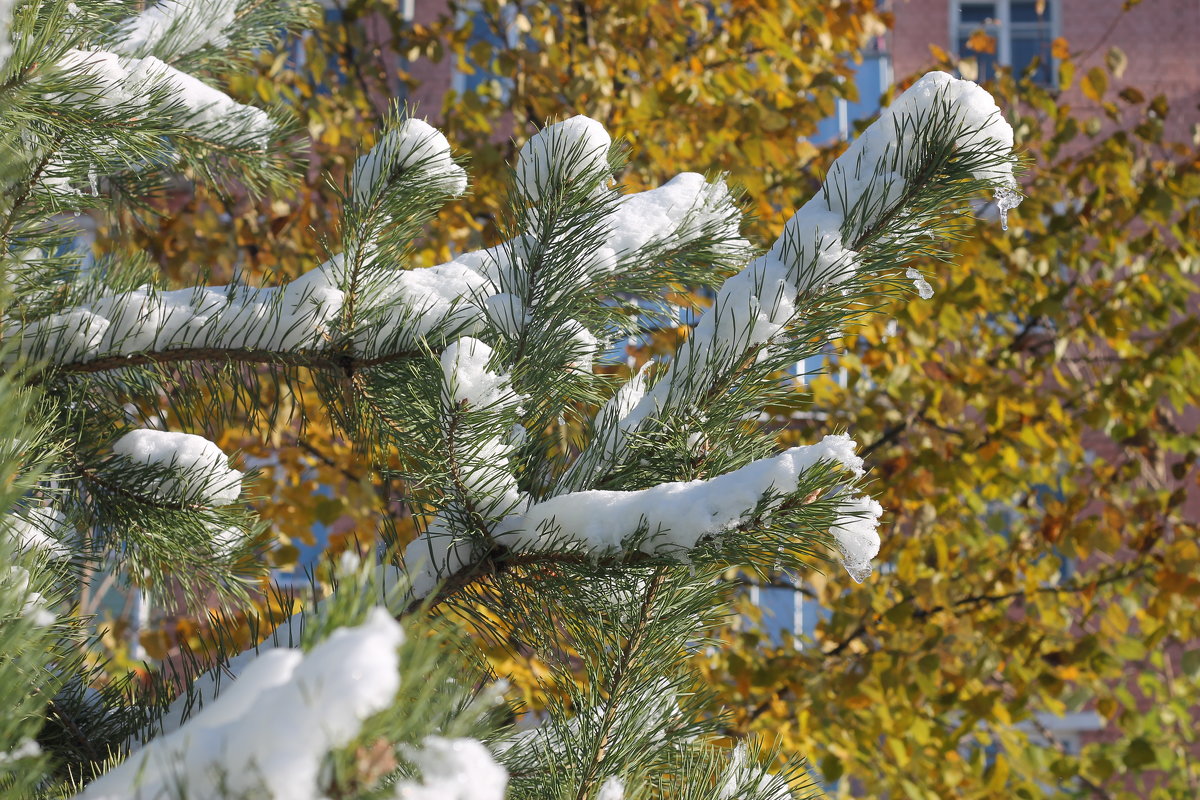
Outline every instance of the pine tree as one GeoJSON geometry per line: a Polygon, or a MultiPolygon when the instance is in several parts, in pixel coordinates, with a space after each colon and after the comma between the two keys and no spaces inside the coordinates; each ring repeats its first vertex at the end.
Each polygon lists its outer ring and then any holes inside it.
{"type": "Polygon", "coordinates": [[[657,189],[626,195],[613,185],[625,152],[596,121],[580,116],[549,125],[524,146],[513,171],[503,242],[434,267],[413,268],[407,253],[443,203],[466,192],[467,176],[440,132],[397,111],[342,185],[340,236],[326,262],[286,285],[162,287],[143,262],[77,251],[73,215],[138,205],[178,174],[255,195],[285,190],[293,132],[282,109],[269,113],[237,102],[210,83],[302,19],[302,8],[233,0],[168,0],[140,11],[127,3],[18,1],[1,9],[0,66],[4,300],[1,446],[3,534],[0,538],[0,691],[8,702],[0,730],[0,787],[12,797],[153,798],[780,798],[814,790],[800,760],[772,772],[769,748],[724,746],[688,660],[726,611],[726,569],[806,568],[839,560],[858,581],[870,573],[882,509],[864,492],[865,467],[845,433],[778,453],[759,410],[799,403],[789,370],[837,339],[888,295],[928,288],[905,264],[958,232],[965,201],[991,188],[1002,211],[1015,203],[1011,130],[982,89],[939,72],[925,76],[855,141],[766,252],[742,239],[737,196],[720,180],[685,172],[657,189]],[[211,652],[149,686],[97,681],[79,646],[90,634],[71,602],[89,573],[102,567],[161,600],[244,602],[263,563],[255,556],[260,529],[244,500],[258,487],[210,440],[163,424],[211,434],[235,416],[279,427],[300,392],[316,392],[332,420],[401,491],[393,506],[417,528],[413,541],[387,530],[376,562],[347,555],[334,568],[336,589],[243,654],[215,640],[211,652]],[[618,381],[593,369],[622,337],[686,313],[670,301],[679,286],[708,290],[713,301],[674,356],[618,381]],[[480,640],[542,659],[549,707],[524,717],[473,649],[480,640]]]}

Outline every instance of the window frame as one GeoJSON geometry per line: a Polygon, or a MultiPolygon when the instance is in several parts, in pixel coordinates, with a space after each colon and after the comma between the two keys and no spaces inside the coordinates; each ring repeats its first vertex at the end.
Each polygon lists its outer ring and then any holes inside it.
{"type": "MultiPolygon", "coordinates": [[[[999,67],[1012,68],[1012,43],[1013,23],[1011,17],[1011,0],[986,0],[996,8],[996,25],[979,25],[970,29],[968,33],[982,28],[996,39],[995,64],[999,67]]],[[[948,22],[950,52],[959,58],[971,57],[960,52],[959,39],[964,30],[964,25],[960,22],[963,5],[981,5],[984,0],[950,0],[948,22]]],[[[1062,0],[1045,0],[1049,18],[1049,38],[1052,42],[1061,35],[1062,15],[1062,0]]],[[[1054,86],[1058,79],[1058,60],[1051,55],[1048,62],[1049,74],[1047,85],[1054,86]]],[[[1016,23],[1023,30],[1034,30],[1042,23],[1016,23]]]]}

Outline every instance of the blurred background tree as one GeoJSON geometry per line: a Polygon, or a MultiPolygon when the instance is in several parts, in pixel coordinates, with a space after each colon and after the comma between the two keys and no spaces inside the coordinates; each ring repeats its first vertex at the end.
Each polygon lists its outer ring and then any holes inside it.
{"type": "Polygon", "coordinates": [[[886,566],[861,588],[834,574],[753,578],[757,624],[728,632],[736,647],[705,656],[714,686],[728,687],[720,700],[737,710],[730,735],[754,731],[777,737],[786,749],[815,754],[831,795],[930,798],[1050,797],[1175,798],[1196,795],[1200,784],[1195,721],[1200,704],[1200,633],[1197,629],[1198,570],[1197,392],[1200,380],[1196,227],[1200,177],[1194,146],[1163,140],[1167,101],[1129,88],[1111,94],[1121,53],[1083,77],[1082,100],[1099,107],[1090,113],[1071,100],[1075,63],[1064,51],[1054,87],[1003,70],[993,84],[1029,160],[1025,200],[1004,231],[993,208],[981,208],[976,229],[954,249],[957,271],[934,262],[918,265],[938,289],[931,302],[907,304],[850,334],[847,354],[809,385],[820,417],[776,420],[784,437],[840,428],[885,432],[865,447],[872,470],[889,487],[882,501],[892,522],[881,556],[886,566]],[[1063,733],[1066,719],[1095,714],[1094,734],[1063,733]]]}

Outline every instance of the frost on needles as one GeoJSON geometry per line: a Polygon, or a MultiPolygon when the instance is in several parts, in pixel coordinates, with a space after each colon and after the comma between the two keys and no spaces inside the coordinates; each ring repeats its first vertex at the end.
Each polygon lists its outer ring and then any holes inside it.
{"type": "Polygon", "coordinates": [[[578,116],[546,126],[519,151],[500,241],[431,267],[411,263],[411,246],[447,200],[465,195],[469,182],[446,137],[425,122],[394,113],[345,178],[333,256],[284,284],[165,287],[123,256],[85,262],[62,244],[61,212],[108,207],[114,187],[133,192],[184,164],[203,177],[244,180],[256,192],[278,183],[275,145],[287,124],[230,96],[212,78],[229,59],[248,58],[290,19],[283,6],[222,0],[168,0],[123,14],[86,0],[69,36],[30,37],[41,20],[0,2],[0,65],[12,102],[0,110],[0,130],[9,158],[1,266],[14,295],[4,303],[0,395],[13,415],[0,421],[0,558],[0,619],[17,655],[0,665],[0,692],[17,685],[24,720],[90,733],[85,748],[30,746],[37,726],[1,728],[0,781],[18,781],[10,764],[35,765],[28,784],[83,798],[305,797],[440,798],[641,797],[652,786],[669,796],[781,800],[807,785],[798,761],[776,772],[754,742],[730,751],[698,694],[688,654],[722,614],[726,569],[808,569],[826,559],[865,581],[880,548],[881,509],[864,485],[868,469],[849,434],[831,430],[819,441],[785,449],[756,421],[765,407],[795,400],[793,365],[819,353],[884,294],[933,291],[908,265],[953,226],[955,210],[979,190],[993,190],[1005,211],[1015,204],[1011,131],[988,95],[973,84],[933,72],[904,93],[833,165],[823,186],[762,252],[741,237],[737,194],[720,178],[685,172],[651,190],[626,194],[616,182],[623,153],[598,121],[578,116]],[[333,424],[396,489],[380,564],[349,557],[330,569],[336,589],[241,654],[216,641],[207,657],[132,699],[115,690],[93,697],[87,664],[63,657],[58,636],[82,634],[61,588],[101,563],[130,589],[173,601],[176,586],[235,605],[263,575],[258,523],[246,498],[269,491],[212,442],[236,413],[279,427],[291,424],[271,400],[289,391],[315,391],[333,424]],[[500,683],[479,669],[445,619],[520,655],[537,654],[555,688],[532,728],[513,730],[500,683]],[[679,323],[679,286],[706,290],[713,300],[675,352],[634,371],[615,363],[613,343],[679,323]],[[68,788],[42,765],[89,782],[68,788]],[[162,431],[163,418],[192,431],[162,431]]]}

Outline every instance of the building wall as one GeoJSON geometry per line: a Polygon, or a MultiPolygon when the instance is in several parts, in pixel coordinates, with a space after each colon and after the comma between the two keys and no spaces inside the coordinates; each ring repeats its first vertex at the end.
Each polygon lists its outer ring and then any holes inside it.
{"type": "MultiPolygon", "coordinates": [[[[1058,0],[1059,32],[1077,58],[1077,76],[1082,76],[1091,66],[1103,66],[1109,47],[1121,47],[1128,59],[1127,70],[1115,87],[1136,86],[1148,97],[1164,94],[1172,108],[1168,133],[1177,139],[1190,140],[1192,124],[1200,122],[1200,3],[1195,0],[1147,0],[1123,14],[1123,0],[1058,0]]],[[[894,72],[898,82],[928,68],[934,60],[928,46],[932,44],[951,52],[950,29],[951,0],[888,0],[896,20],[891,43],[894,72]]],[[[1088,104],[1076,88],[1064,100],[1082,108],[1088,104]]]]}
{"type": "MultiPolygon", "coordinates": [[[[446,56],[439,62],[433,62],[427,59],[420,59],[410,63],[407,68],[412,77],[418,81],[416,88],[409,93],[408,100],[416,109],[417,116],[426,117],[436,125],[441,118],[443,99],[452,88],[453,70],[450,56],[446,56]]],[[[412,20],[414,24],[428,26],[436,22],[440,16],[448,13],[448,4],[446,0],[412,0],[412,20]]]]}

